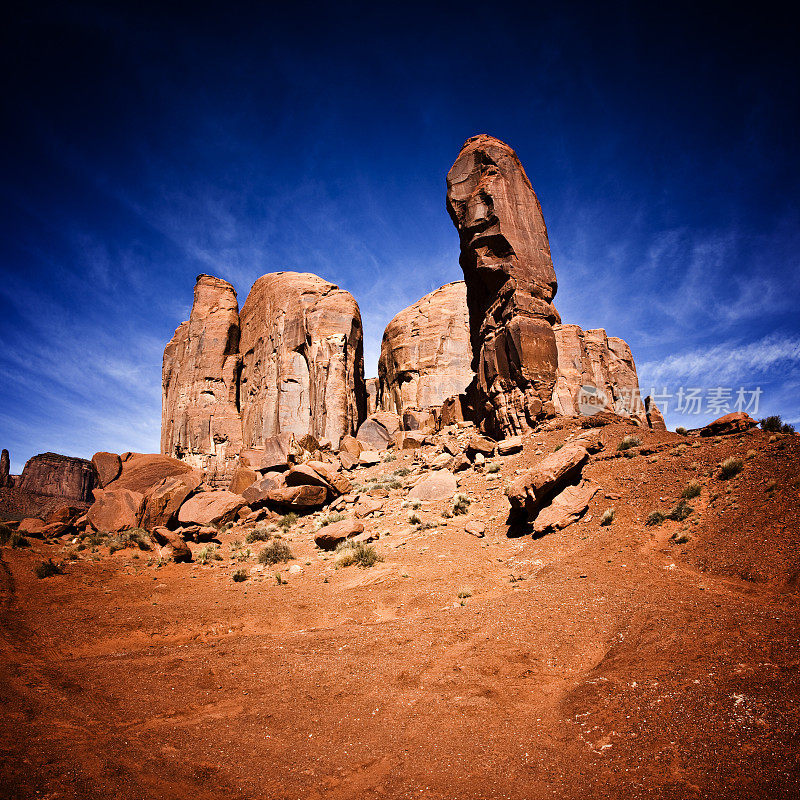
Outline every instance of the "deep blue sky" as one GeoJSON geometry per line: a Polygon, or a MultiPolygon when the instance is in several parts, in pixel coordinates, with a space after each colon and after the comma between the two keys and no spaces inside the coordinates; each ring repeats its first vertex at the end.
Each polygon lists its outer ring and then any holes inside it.
{"type": "MultiPolygon", "coordinates": [[[[48,450],[89,457],[96,449],[158,451],[160,417],[160,371],[163,346],[189,311],[195,275],[203,271],[229,279],[243,299],[259,274],[284,269],[314,272],[354,293],[365,324],[367,374],[375,375],[381,335],[391,316],[432,289],[460,277],[457,235],[445,211],[445,176],[466,137],[484,131],[515,147],[544,207],[559,284],[556,304],[564,320],[624,337],[633,349],[643,386],[716,388],[763,387],[759,416],[774,412],[798,423],[800,243],[797,24],[767,1],[739,12],[695,3],[644,11],[645,4],[490,4],[431,6],[334,3],[326,7],[253,4],[131,6],[29,3],[3,22],[2,214],[0,218],[0,446],[10,448],[14,472],[33,454],[48,450]]],[[[716,415],[681,416],[668,404],[668,423],[697,425],[716,415]]]]}

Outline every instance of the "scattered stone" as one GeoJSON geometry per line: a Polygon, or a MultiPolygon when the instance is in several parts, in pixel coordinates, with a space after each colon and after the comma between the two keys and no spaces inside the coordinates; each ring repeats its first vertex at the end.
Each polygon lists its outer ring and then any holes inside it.
{"type": "Polygon", "coordinates": [[[700,435],[705,437],[709,436],[724,435],[743,432],[755,427],[758,423],[747,414],[743,412],[735,412],[723,416],[703,427],[700,431],[700,435]]]}
{"type": "Polygon", "coordinates": [[[16,530],[21,534],[37,538],[42,538],[45,534],[46,523],[42,519],[36,518],[24,518],[19,523],[16,530]]]}
{"type": "Polygon", "coordinates": [[[160,545],[169,547],[171,552],[171,558],[176,563],[187,563],[192,561],[192,554],[190,549],[181,535],[176,531],[172,531],[165,527],[156,527],[152,533],[153,539],[160,545]]]}
{"type": "Polygon", "coordinates": [[[360,518],[363,518],[375,513],[382,511],[383,507],[383,503],[370,497],[367,497],[355,505],[354,510],[355,515],[360,518]]]}
{"type": "Polygon", "coordinates": [[[466,450],[467,455],[473,459],[479,453],[486,457],[492,456],[495,450],[496,442],[484,437],[476,436],[471,438],[467,445],[466,450]]]}
{"type": "Polygon", "coordinates": [[[243,491],[242,496],[249,506],[256,508],[266,503],[268,494],[273,490],[284,487],[284,477],[281,473],[275,472],[266,472],[253,484],[243,491]]]}
{"type": "MultiPolygon", "coordinates": [[[[454,460],[449,453],[445,452],[438,455],[431,460],[430,466],[435,469],[441,469],[450,467],[454,460]]],[[[470,463],[464,456],[460,456],[466,462],[466,466],[469,467],[470,463]]],[[[452,471],[456,471],[454,466],[452,471]]]]}
{"type": "Polygon", "coordinates": [[[339,455],[341,460],[341,454],[346,453],[356,459],[358,458],[363,448],[358,439],[350,435],[346,435],[342,439],[339,446],[339,455]]]}
{"type": "Polygon", "coordinates": [[[267,493],[266,503],[289,509],[305,510],[322,506],[326,502],[327,491],[323,486],[299,485],[272,490],[267,493]]]}
{"type": "Polygon", "coordinates": [[[138,526],[150,530],[160,526],[169,526],[176,520],[178,511],[184,502],[192,492],[196,490],[203,480],[203,474],[199,471],[192,471],[181,475],[168,477],[147,491],[144,496],[139,513],[138,526]]]}
{"type": "Polygon", "coordinates": [[[380,463],[381,457],[379,452],[372,450],[363,450],[359,456],[359,463],[363,466],[371,466],[380,463]]]}
{"type": "MultiPolygon", "coordinates": [[[[450,470],[455,473],[468,469],[473,465],[468,458],[463,454],[459,454],[451,459],[450,470]]],[[[482,464],[483,456],[479,454],[476,457],[475,463],[478,464],[478,456],[480,456],[482,464]]]]}
{"type": "Polygon", "coordinates": [[[235,494],[242,495],[247,488],[257,481],[260,477],[260,473],[249,467],[239,466],[234,472],[228,490],[235,494]]]}

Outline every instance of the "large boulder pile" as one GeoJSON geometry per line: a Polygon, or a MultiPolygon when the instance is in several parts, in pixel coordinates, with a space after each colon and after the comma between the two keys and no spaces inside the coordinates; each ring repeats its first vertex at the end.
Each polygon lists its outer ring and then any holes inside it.
{"type": "Polygon", "coordinates": [[[394,412],[402,417],[407,410],[439,409],[447,398],[464,393],[473,376],[465,282],[453,282],[433,291],[396,315],[387,326],[383,335],[378,369],[377,406],[384,411],[394,412]]]}

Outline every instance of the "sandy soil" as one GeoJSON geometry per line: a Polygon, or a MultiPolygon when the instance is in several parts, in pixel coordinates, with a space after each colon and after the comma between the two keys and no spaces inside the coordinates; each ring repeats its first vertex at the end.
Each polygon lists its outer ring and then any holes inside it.
{"type": "MultiPolygon", "coordinates": [[[[798,617],[800,447],[796,436],[771,438],[761,431],[718,440],[650,433],[619,423],[601,429],[607,446],[583,472],[602,486],[582,520],[555,534],[509,538],[503,485],[577,431],[574,425],[527,437],[524,453],[502,459],[498,478],[467,470],[459,488],[473,498],[468,515],[441,519],[446,502],[428,504],[418,513],[439,525],[424,531],[408,523],[407,487],[384,492],[384,515],[364,521],[385,561],[370,568],[334,568],[333,558],[313,546],[314,514],[286,534],[301,572],[257,567],[254,556],[238,562],[233,543],[245,533],[235,529],[219,536],[221,562],[159,565],[156,552],[78,552],[62,574],[39,580],[32,570],[44,558],[65,559],[68,546],[34,541],[29,549],[0,549],[0,755],[0,796],[10,798],[498,798],[694,798],[797,797],[800,793],[800,649],[798,617]],[[648,528],[645,519],[655,509],[670,510],[692,478],[703,485],[690,519],[648,528]],[[716,465],[730,454],[745,459],[742,474],[722,482],[716,465]],[[644,442],[629,459],[615,452],[622,435],[633,432],[644,442]],[[465,534],[464,523],[473,518],[487,522],[485,539],[465,534]],[[617,509],[611,526],[598,524],[603,510],[617,509]],[[245,565],[250,579],[236,584],[231,574],[245,565]]],[[[412,465],[412,452],[354,475],[357,481],[412,465]]]]}

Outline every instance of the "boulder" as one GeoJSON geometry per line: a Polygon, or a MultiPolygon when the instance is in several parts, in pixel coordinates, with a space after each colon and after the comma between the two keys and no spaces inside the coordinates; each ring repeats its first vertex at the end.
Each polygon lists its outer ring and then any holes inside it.
{"type": "Polygon", "coordinates": [[[311,460],[307,462],[307,466],[311,468],[326,480],[335,490],[337,495],[346,494],[351,490],[351,483],[350,479],[343,475],[337,474],[335,467],[329,464],[315,460],[311,460]]]}
{"type": "MultiPolygon", "coordinates": [[[[445,452],[435,456],[429,463],[430,466],[435,469],[442,469],[450,466],[453,461],[453,457],[449,453],[445,452]]],[[[467,460],[467,464],[469,467],[469,463],[467,460]]]]}
{"type": "Polygon", "coordinates": [[[515,478],[508,486],[505,491],[513,510],[519,512],[524,510],[530,519],[534,519],[540,508],[558,491],[579,476],[589,454],[585,445],[579,442],[568,442],[559,450],[543,458],[541,462],[533,468],[515,478]]]}
{"type": "Polygon", "coordinates": [[[43,453],[35,456],[28,460],[19,479],[15,485],[19,490],[84,502],[91,502],[94,485],[94,474],[91,462],[85,459],[76,458],[53,453],[43,453]]]}
{"type": "Polygon", "coordinates": [[[166,546],[170,548],[172,560],[176,563],[187,563],[192,561],[192,554],[190,549],[181,535],[176,531],[172,531],[165,527],[158,527],[153,530],[153,538],[159,545],[166,546]]]}
{"type": "Polygon", "coordinates": [[[293,433],[285,432],[262,440],[260,449],[243,450],[240,456],[240,463],[257,471],[283,471],[288,469],[290,464],[295,462],[301,450],[293,433]]]}
{"type": "Polygon", "coordinates": [[[485,536],[485,530],[486,526],[482,521],[474,520],[466,523],[464,527],[465,532],[476,537],[481,538],[485,536]]]}
{"type": "Polygon", "coordinates": [[[191,466],[184,461],[160,454],[149,454],[131,453],[122,462],[122,468],[119,476],[104,488],[111,489],[126,489],[143,494],[164,480],[165,478],[194,472],[191,466]]]}
{"type": "Polygon", "coordinates": [[[407,409],[403,412],[402,424],[404,431],[411,431],[423,433],[435,433],[437,426],[437,414],[431,410],[407,409]]]}
{"type": "Polygon", "coordinates": [[[374,450],[363,450],[359,456],[359,464],[363,466],[373,466],[381,462],[381,456],[379,452],[374,450]]]}
{"type": "Polygon", "coordinates": [[[521,452],[523,448],[523,439],[519,436],[508,438],[497,443],[497,453],[501,456],[507,456],[516,453],[521,452]]]}
{"type": "Polygon", "coordinates": [[[321,507],[326,502],[327,490],[321,486],[300,485],[276,489],[267,493],[266,503],[289,509],[304,510],[321,507]]]}
{"type": "Polygon", "coordinates": [[[351,294],[310,273],[278,272],[262,276],[254,284],[241,310],[241,339],[239,345],[242,363],[239,389],[244,448],[259,449],[265,439],[283,432],[329,439],[334,447],[366,417],[366,391],[363,369],[362,325],[359,308],[351,294]]]}
{"type": "Polygon", "coordinates": [[[45,523],[49,525],[54,523],[71,524],[81,516],[84,512],[83,508],[70,505],[63,505],[54,509],[45,516],[45,523]]]}
{"type": "Polygon", "coordinates": [[[122,462],[120,456],[115,453],[101,451],[94,454],[91,460],[94,473],[96,486],[103,488],[119,477],[122,467],[122,462]]]}
{"type": "Polygon", "coordinates": [[[555,496],[550,504],[541,509],[538,513],[533,524],[535,533],[543,533],[551,529],[562,529],[573,523],[584,513],[591,499],[600,487],[590,482],[585,482],[578,486],[568,486],[555,496]]]}
{"type": "Polygon", "coordinates": [[[139,527],[149,530],[162,526],[167,527],[175,523],[179,509],[192,492],[196,490],[203,480],[203,475],[199,470],[179,475],[167,477],[146,492],[140,509],[138,521],[139,527]]]}
{"type": "Polygon", "coordinates": [[[442,468],[419,480],[409,492],[409,497],[423,501],[435,501],[449,499],[456,493],[458,487],[456,477],[448,470],[442,468]]]}
{"type": "Polygon", "coordinates": [[[185,502],[180,508],[178,514],[178,521],[183,524],[196,524],[202,526],[218,526],[234,520],[239,509],[247,504],[243,497],[224,490],[213,490],[196,494],[185,502]]]}
{"type": "Polygon", "coordinates": [[[283,474],[276,472],[266,472],[254,483],[242,492],[242,496],[251,507],[258,508],[266,503],[268,493],[275,489],[281,488],[285,485],[283,474]]]}
{"type": "Polygon", "coordinates": [[[721,417],[703,427],[700,431],[700,436],[708,436],[725,435],[743,432],[755,427],[758,423],[747,414],[743,412],[734,412],[721,417]]]}
{"type": "Polygon", "coordinates": [[[460,236],[460,261],[466,283],[477,397],[483,428],[489,433],[515,435],[532,427],[547,411],[545,404],[551,402],[558,366],[558,354],[552,326],[561,321],[552,301],[558,288],[545,224],[539,202],[516,154],[508,145],[491,136],[481,135],[468,139],[447,176],[447,207],[460,236]]]}
{"type": "Polygon", "coordinates": [[[292,468],[286,475],[286,486],[318,486],[324,488],[328,493],[328,497],[335,497],[340,493],[336,491],[329,481],[325,479],[322,475],[306,463],[292,468]]]}
{"type": "MultiPolygon", "coordinates": [[[[428,294],[396,315],[387,326],[383,335],[378,370],[377,408],[403,415],[404,427],[409,430],[432,430],[430,408],[439,408],[448,397],[464,392],[473,378],[466,285],[460,281],[448,284],[428,294]],[[424,427],[407,425],[406,412],[410,409],[428,409],[424,422],[424,427]]],[[[416,421],[412,416],[408,421],[412,424],[416,421]]]]}
{"type": "Polygon", "coordinates": [[[260,478],[260,473],[249,467],[239,466],[234,472],[228,490],[235,494],[243,495],[245,490],[260,478]]]}
{"type": "Polygon", "coordinates": [[[109,488],[95,491],[97,498],[87,512],[87,519],[92,528],[97,531],[110,533],[136,528],[138,524],[139,511],[144,497],[143,493],[124,488],[109,488]]]}
{"type": "Polygon", "coordinates": [[[363,422],[359,428],[356,437],[363,449],[372,450],[384,450],[388,448],[392,441],[392,436],[384,426],[373,417],[370,417],[363,422]]]}
{"type": "Polygon", "coordinates": [[[164,352],[162,368],[162,409],[161,452],[186,461],[190,467],[206,471],[208,485],[227,485],[237,465],[237,458],[242,448],[241,422],[237,404],[240,363],[239,348],[240,330],[238,301],[233,285],[223,280],[207,275],[197,277],[190,319],[179,326],[164,352]]]}
{"type": "Polygon", "coordinates": [[[36,518],[24,518],[19,523],[17,527],[17,532],[24,535],[38,538],[42,538],[45,534],[46,524],[42,519],[36,518]]]}
{"type": "Polygon", "coordinates": [[[346,540],[357,536],[363,532],[364,528],[363,524],[353,519],[349,519],[327,525],[320,529],[315,536],[315,544],[320,548],[327,551],[335,550],[338,544],[346,540]]]}
{"type": "Polygon", "coordinates": [[[366,517],[376,513],[382,511],[383,507],[383,503],[371,497],[365,497],[356,504],[354,508],[355,516],[361,518],[366,517]]]}
{"type": "Polygon", "coordinates": [[[496,447],[496,442],[485,437],[476,436],[471,438],[467,445],[466,450],[467,455],[472,459],[479,453],[485,457],[489,457],[493,455],[496,447]]]}
{"type": "Polygon", "coordinates": [[[341,440],[339,447],[339,454],[341,459],[341,453],[346,453],[357,459],[363,449],[364,449],[358,439],[350,435],[346,435],[341,440]]]}
{"type": "Polygon", "coordinates": [[[340,451],[339,455],[339,459],[343,469],[350,470],[359,463],[359,457],[356,457],[347,452],[340,451]]]}
{"type": "Polygon", "coordinates": [[[400,438],[398,444],[400,450],[407,450],[416,449],[423,446],[426,442],[426,435],[420,432],[414,431],[402,432],[396,435],[400,438]]]}
{"type": "Polygon", "coordinates": [[[464,422],[468,415],[466,397],[465,393],[447,398],[443,401],[441,409],[440,422],[441,426],[444,427],[464,422]]]}

